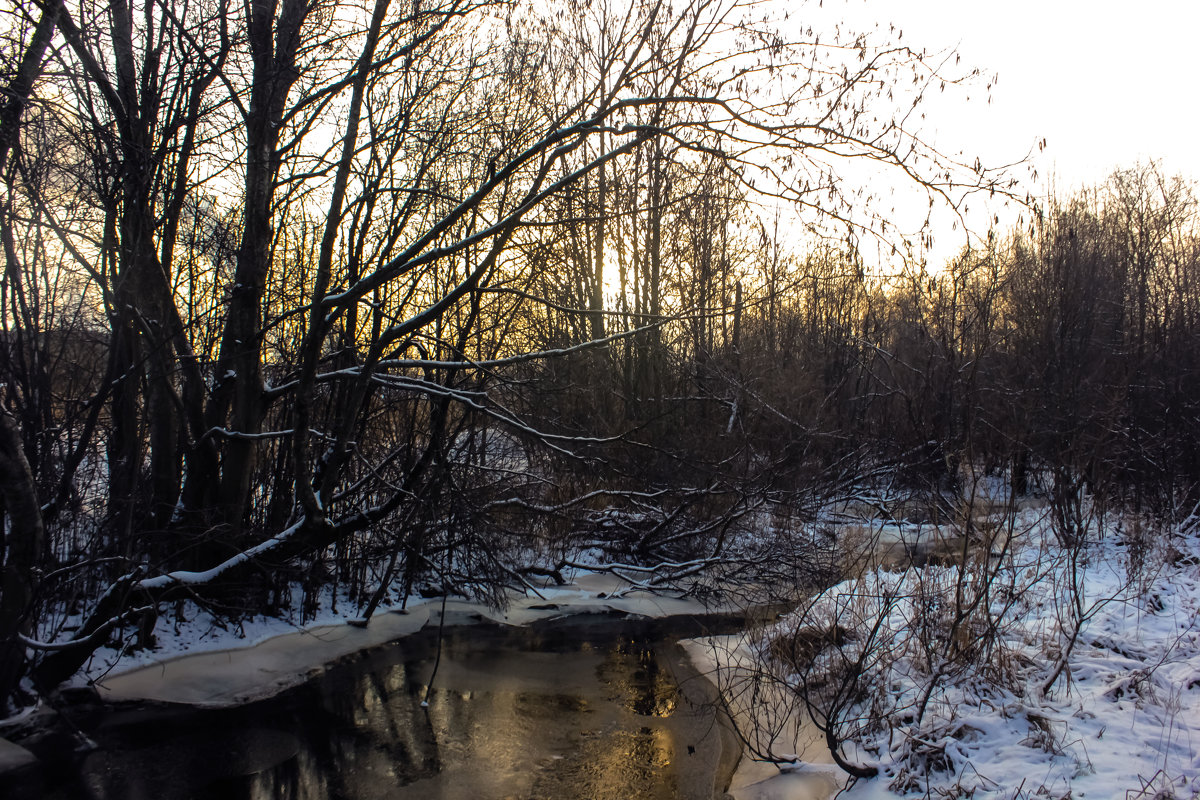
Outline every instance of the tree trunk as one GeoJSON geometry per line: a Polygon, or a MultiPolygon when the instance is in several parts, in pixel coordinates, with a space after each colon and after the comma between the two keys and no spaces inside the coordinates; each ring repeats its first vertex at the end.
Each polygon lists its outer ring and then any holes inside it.
{"type": "MultiPolygon", "coordinates": [[[[237,252],[236,269],[217,362],[214,394],[206,416],[210,428],[227,428],[237,434],[226,443],[219,465],[218,517],[231,543],[237,546],[249,507],[252,480],[259,452],[255,436],[260,432],[266,409],[263,390],[262,365],[263,300],[271,263],[275,182],[280,166],[279,139],[289,93],[298,76],[296,58],[301,42],[300,32],[311,6],[302,0],[255,0],[249,3],[248,42],[254,65],[249,106],[245,119],[246,145],[245,195],[242,240],[237,252]]],[[[215,482],[213,474],[193,474],[189,469],[189,479],[198,482],[185,491],[189,498],[204,494],[201,484],[215,482]]],[[[211,469],[217,466],[201,452],[198,465],[211,469]]]]}
{"type": "MultiPolygon", "coordinates": [[[[21,435],[15,418],[0,404],[0,557],[3,561],[0,579],[0,711],[10,706],[25,672],[25,648],[17,636],[31,634],[35,617],[31,607],[36,587],[36,576],[45,544],[44,529],[33,476],[22,446],[21,435]]],[[[32,92],[34,82],[41,73],[42,60],[53,36],[61,4],[60,0],[51,0],[45,6],[16,72],[3,94],[4,100],[0,107],[0,171],[6,165],[8,156],[18,139],[21,114],[32,92]]]]}
{"type": "Polygon", "coordinates": [[[28,45],[23,55],[17,71],[3,95],[4,100],[0,107],[0,169],[4,168],[9,153],[17,141],[21,115],[32,91],[33,83],[41,73],[42,60],[54,34],[62,0],[50,0],[45,6],[28,45]]]}
{"type": "Polygon", "coordinates": [[[33,477],[22,447],[20,432],[13,416],[0,404],[0,496],[4,505],[0,510],[0,553],[4,555],[0,602],[0,700],[9,705],[16,694],[25,671],[25,646],[19,642],[18,636],[32,634],[35,616],[31,610],[36,587],[36,577],[45,545],[44,529],[33,477]]]}
{"type": "MultiPolygon", "coordinates": [[[[594,271],[589,302],[591,337],[596,340],[604,338],[605,331],[603,287],[604,283],[604,243],[606,232],[606,221],[607,209],[606,205],[607,185],[605,164],[599,166],[598,189],[598,199],[594,246],[594,271]]],[[[604,139],[601,134],[600,145],[602,150],[604,139]]]]}

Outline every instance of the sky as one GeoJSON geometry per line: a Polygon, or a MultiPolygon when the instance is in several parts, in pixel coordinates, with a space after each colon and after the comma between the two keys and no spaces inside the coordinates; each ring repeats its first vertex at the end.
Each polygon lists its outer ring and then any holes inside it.
{"type": "Polygon", "coordinates": [[[1063,188],[1099,182],[1117,168],[1160,158],[1166,172],[1200,178],[1200,63],[1195,58],[1195,39],[1200,33],[1200,3],[1195,0],[1005,0],[987,3],[969,0],[850,0],[848,11],[894,22],[905,31],[905,41],[934,49],[957,46],[964,61],[999,76],[990,105],[971,103],[958,114],[937,120],[939,139],[962,136],[969,146],[1000,160],[1011,154],[1019,156],[1044,137],[1046,152],[1037,154],[1040,175],[1053,174],[1063,188]]]}
{"type": "MultiPolygon", "coordinates": [[[[972,163],[977,155],[985,164],[1002,165],[1030,156],[1038,179],[1022,188],[1041,196],[1052,183],[1059,196],[1102,182],[1115,170],[1156,159],[1165,173],[1200,180],[1200,59],[1195,59],[1195,40],[1200,34],[1200,0],[990,0],[824,0],[818,14],[831,14],[859,31],[893,23],[903,31],[903,44],[935,51],[957,48],[964,66],[978,67],[987,76],[997,75],[989,104],[982,86],[971,90],[972,102],[948,92],[928,108],[925,134],[944,150],[972,163]]],[[[941,263],[962,245],[963,238],[947,233],[942,225],[929,262],[941,263]]],[[[1017,173],[1028,180],[1028,169],[1017,173]]]]}

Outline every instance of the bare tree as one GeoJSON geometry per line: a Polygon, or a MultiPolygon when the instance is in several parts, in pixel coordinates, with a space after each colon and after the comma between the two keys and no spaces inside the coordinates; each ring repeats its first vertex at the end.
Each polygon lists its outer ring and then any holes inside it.
{"type": "MultiPolygon", "coordinates": [[[[451,522],[468,518],[472,531],[503,527],[513,489],[525,510],[626,505],[629,542],[651,571],[680,553],[702,554],[666,571],[677,578],[721,562],[732,530],[763,502],[750,476],[770,472],[737,442],[713,436],[704,456],[672,446],[668,415],[702,363],[709,383],[715,351],[736,347],[742,310],[731,255],[754,227],[734,212],[749,195],[795,206],[813,235],[886,236],[883,219],[859,211],[837,164],[870,160],[944,199],[954,187],[1006,192],[997,175],[946,161],[905,126],[924,89],[948,79],[940,63],[894,42],[784,34],[758,19],[755,3],[698,1],[672,8],[657,0],[546,9],[460,0],[413,4],[195,1],[184,3],[71,4],[57,16],[61,39],[46,99],[90,156],[89,213],[54,227],[59,244],[102,289],[108,322],[108,416],[95,446],[107,448],[110,564],[90,573],[104,585],[73,642],[42,657],[38,675],[46,687],[71,674],[124,614],[175,597],[255,593],[242,579],[271,563],[266,585],[302,565],[318,576],[329,555],[359,583],[368,580],[354,553],[384,566],[361,597],[372,607],[394,578],[408,588],[433,571],[490,592],[530,571],[554,572],[568,547],[530,537],[490,549],[451,522]],[[621,370],[632,411],[625,423],[540,417],[540,380],[589,349],[629,347],[621,370]],[[631,490],[651,463],[664,480],[681,464],[682,485],[631,490]],[[536,458],[576,465],[562,481],[533,467],[536,458]],[[615,265],[620,289],[609,309],[603,291],[615,265]],[[594,477],[618,450],[625,466],[594,477]],[[497,457],[481,442],[518,443],[497,457]],[[553,565],[514,554],[557,555],[553,565]],[[577,288],[553,272],[568,264],[577,288]]],[[[704,400],[727,409],[753,382],[739,379],[704,400]]],[[[600,396],[606,360],[592,358],[587,389],[600,396]]]]}

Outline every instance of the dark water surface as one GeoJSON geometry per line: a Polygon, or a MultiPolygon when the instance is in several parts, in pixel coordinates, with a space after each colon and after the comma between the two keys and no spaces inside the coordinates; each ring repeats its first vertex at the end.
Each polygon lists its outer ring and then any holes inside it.
{"type": "Polygon", "coordinates": [[[519,628],[486,624],[446,627],[442,656],[427,709],[422,705],[437,649],[437,632],[430,629],[335,666],[308,683],[270,700],[230,710],[198,711],[189,708],[128,706],[76,714],[75,721],[99,747],[81,757],[64,754],[29,797],[164,800],[179,798],[261,799],[396,798],[463,800],[624,800],[628,798],[705,800],[723,796],[741,748],[718,718],[711,684],[698,677],[676,642],[680,638],[733,631],[740,621],[722,618],[621,619],[597,614],[519,628]]]}

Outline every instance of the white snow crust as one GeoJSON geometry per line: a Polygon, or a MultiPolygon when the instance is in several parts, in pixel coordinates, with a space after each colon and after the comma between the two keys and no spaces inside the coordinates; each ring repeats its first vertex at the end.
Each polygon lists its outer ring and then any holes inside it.
{"type": "MultiPolygon", "coordinates": [[[[364,629],[348,623],[355,619],[354,606],[345,600],[337,604],[343,613],[327,611],[305,626],[267,616],[242,620],[235,629],[218,626],[210,615],[192,607],[187,622],[172,621],[164,614],[156,628],[158,648],[121,654],[109,648],[99,650],[75,683],[92,683],[105,699],[117,701],[149,700],[215,707],[235,705],[268,697],[302,682],[329,664],[358,651],[394,641],[436,622],[443,610],[457,621],[487,619],[515,626],[571,614],[619,611],[638,616],[658,617],[718,610],[695,601],[629,590],[629,584],[611,575],[582,573],[567,585],[538,588],[539,596],[512,595],[506,610],[494,610],[480,603],[436,598],[411,601],[403,614],[396,608],[378,610],[364,629]]],[[[334,604],[322,601],[321,607],[328,609],[334,604]]]]}
{"type": "MultiPolygon", "coordinates": [[[[803,800],[836,795],[847,800],[891,800],[902,797],[970,798],[994,800],[1025,798],[1116,798],[1142,800],[1200,797],[1200,543],[1195,533],[1159,532],[1134,555],[1135,544],[1123,537],[1120,523],[1092,532],[1080,573],[1085,619],[1065,673],[1046,694],[1040,690],[1066,643],[1069,561],[1054,544],[1044,512],[1026,511],[1017,520],[1026,537],[1013,553],[1010,590],[1003,593],[1005,622],[991,667],[954,668],[934,683],[927,711],[919,724],[912,717],[934,669],[915,642],[914,625],[936,615],[959,574],[954,566],[882,567],[820,593],[803,614],[782,618],[766,635],[778,635],[807,626],[858,619],[861,626],[883,617],[878,637],[881,655],[864,678],[873,704],[891,713],[891,721],[846,744],[844,754],[880,769],[879,777],[854,781],[829,763],[827,750],[809,721],[794,723],[801,735],[795,764],[741,766],[730,793],[738,800],[803,800]],[[796,772],[831,774],[839,779],[822,793],[817,782],[797,779],[796,772]]],[[[746,640],[732,643],[710,640],[692,644],[690,651],[701,667],[763,657],[764,649],[746,640]]],[[[853,649],[864,636],[860,629],[842,647],[853,649]]]]}

